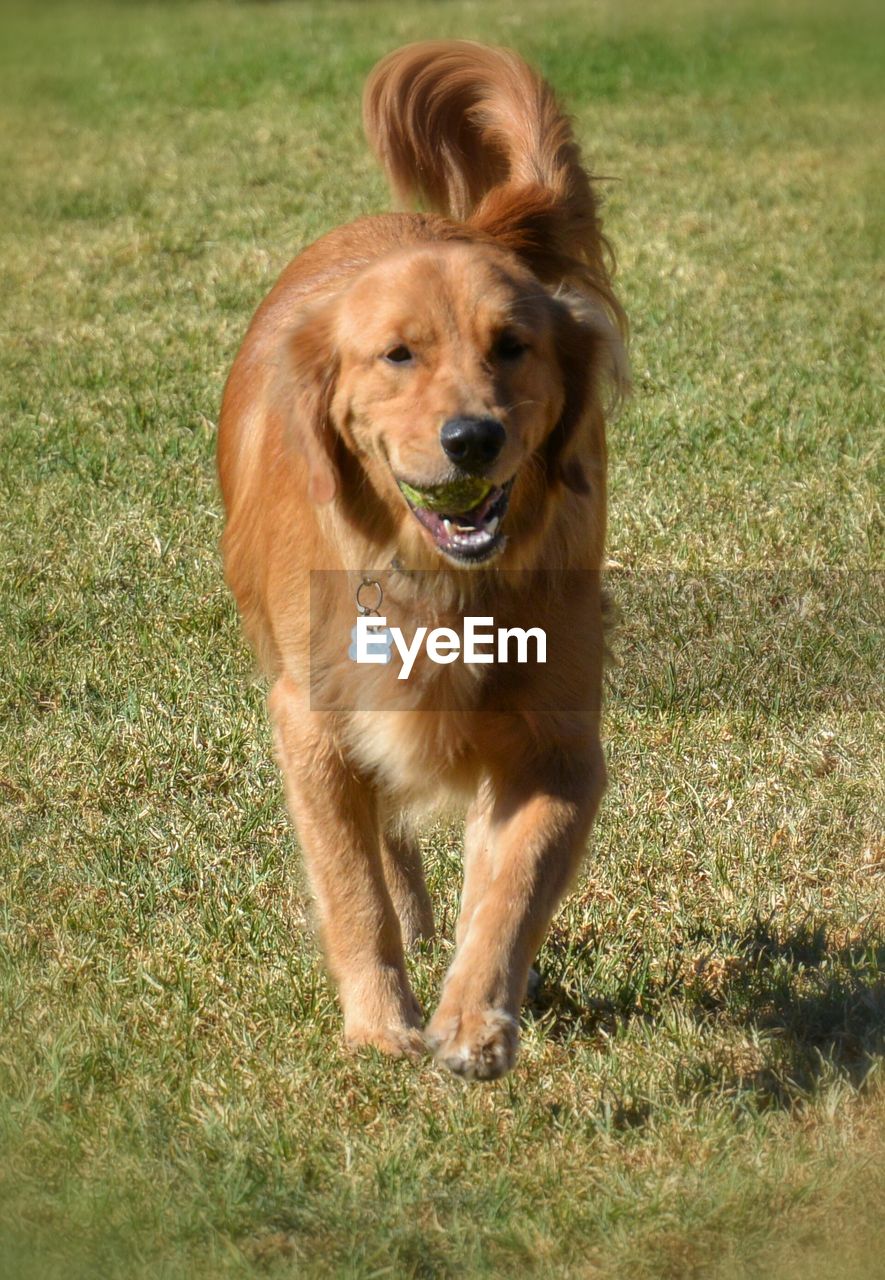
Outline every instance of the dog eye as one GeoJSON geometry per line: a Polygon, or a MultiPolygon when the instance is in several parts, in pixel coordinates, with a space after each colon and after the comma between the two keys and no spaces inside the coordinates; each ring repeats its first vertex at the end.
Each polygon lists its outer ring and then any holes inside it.
{"type": "Polygon", "coordinates": [[[495,358],[507,361],[513,361],[518,359],[529,349],[529,345],[516,334],[509,331],[504,331],[497,338],[493,350],[495,358]]]}
{"type": "Polygon", "coordinates": [[[403,364],[411,362],[413,358],[412,351],[406,346],[401,344],[392,348],[385,353],[383,358],[387,361],[394,364],[403,364]]]}

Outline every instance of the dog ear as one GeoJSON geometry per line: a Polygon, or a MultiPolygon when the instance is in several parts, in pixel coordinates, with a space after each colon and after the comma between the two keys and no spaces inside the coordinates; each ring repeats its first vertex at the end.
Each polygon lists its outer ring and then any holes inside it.
{"type": "Polygon", "coordinates": [[[627,391],[629,382],[623,343],[617,328],[602,307],[594,305],[585,295],[570,290],[562,291],[553,299],[555,340],[564,389],[564,404],[559,419],[545,442],[544,455],[550,477],[576,492],[586,494],[591,490],[580,456],[572,449],[578,427],[586,413],[595,405],[601,414],[606,385],[611,391],[606,407],[610,413],[627,391]]]}
{"type": "Polygon", "coordinates": [[[326,504],[333,499],[338,487],[338,471],[335,455],[340,442],[332,420],[331,408],[339,367],[339,360],[334,337],[335,304],[327,303],[305,315],[285,337],[273,393],[275,404],[285,423],[285,438],[305,459],[308,471],[308,495],[315,504],[326,504]]]}

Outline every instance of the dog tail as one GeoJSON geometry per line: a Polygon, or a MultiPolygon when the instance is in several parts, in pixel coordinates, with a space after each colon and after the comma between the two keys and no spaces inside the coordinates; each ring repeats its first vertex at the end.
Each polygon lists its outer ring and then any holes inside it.
{"type": "Polygon", "coordinates": [[[569,285],[595,295],[622,336],[627,332],[624,314],[612,288],[613,255],[601,227],[600,206],[571,127],[550,86],[515,53],[466,41],[429,41],[408,45],[384,57],[371,73],[364,92],[363,119],[367,139],[385,171],[395,198],[404,204],[419,203],[459,221],[519,254],[546,283],[569,285]]]}

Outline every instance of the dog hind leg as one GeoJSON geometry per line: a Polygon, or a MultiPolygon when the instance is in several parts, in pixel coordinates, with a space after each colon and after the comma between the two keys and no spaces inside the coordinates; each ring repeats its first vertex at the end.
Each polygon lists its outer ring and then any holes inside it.
{"type": "Polygon", "coordinates": [[[420,850],[416,837],[403,821],[387,823],[381,836],[381,851],[386,883],[399,919],[404,946],[409,950],[420,940],[433,940],[435,929],[432,903],[426,886],[420,850]]]}

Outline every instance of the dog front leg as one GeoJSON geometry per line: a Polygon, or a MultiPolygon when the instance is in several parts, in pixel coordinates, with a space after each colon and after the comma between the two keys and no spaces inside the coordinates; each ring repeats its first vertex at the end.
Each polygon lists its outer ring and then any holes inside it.
{"type": "Polygon", "coordinates": [[[308,701],[291,681],[284,677],[274,685],[268,701],[290,811],[302,845],[308,873],[317,904],[324,952],[340,993],[346,1037],[352,1044],[370,1044],[392,1055],[416,1055],[422,1051],[421,1014],[406,975],[400,925],[385,882],[380,845],[377,803],[372,790],[346,765],[321,715],[310,711],[308,701]]]}
{"type": "Polygon", "coordinates": [[[599,746],[570,756],[552,755],[518,777],[491,779],[492,797],[482,838],[483,855],[468,867],[463,904],[470,913],[464,927],[458,924],[459,948],[445,981],[440,1003],[425,1036],[439,1063],[470,1079],[492,1079],[512,1068],[518,1047],[518,1013],[525,994],[530,966],[547,931],[552,916],[576,872],[605,782],[605,770],[599,746]],[[470,882],[471,872],[480,878],[474,887],[470,882]]]}

